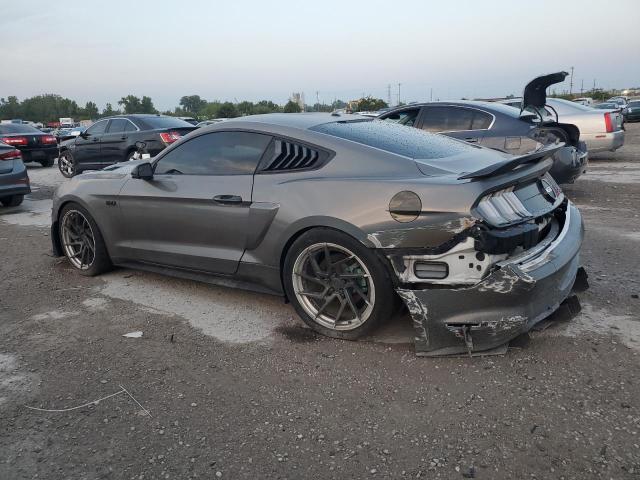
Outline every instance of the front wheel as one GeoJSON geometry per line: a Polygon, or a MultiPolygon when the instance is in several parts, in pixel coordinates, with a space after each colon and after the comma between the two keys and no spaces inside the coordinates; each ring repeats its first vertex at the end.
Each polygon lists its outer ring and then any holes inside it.
{"type": "Polygon", "coordinates": [[[69,178],[74,177],[77,173],[77,167],[75,159],[70,151],[65,151],[60,154],[58,161],[58,166],[60,171],[64,177],[69,178]]]}
{"type": "Polygon", "coordinates": [[[285,291],[292,304],[304,322],[317,332],[330,337],[354,340],[370,333],[373,329],[392,316],[396,303],[395,291],[386,268],[372,251],[348,235],[331,229],[314,229],[303,234],[292,245],[286,257],[283,270],[285,291]]]}
{"type": "Polygon", "coordinates": [[[86,209],[74,203],[64,205],[60,215],[59,228],[59,237],[63,252],[71,264],[83,275],[94,276],[109,270],[112,265],[101,233],[95,221],[86,209]]]}

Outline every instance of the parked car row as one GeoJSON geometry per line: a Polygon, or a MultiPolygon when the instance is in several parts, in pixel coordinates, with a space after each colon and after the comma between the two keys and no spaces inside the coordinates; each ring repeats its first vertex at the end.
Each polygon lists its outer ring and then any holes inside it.
{"type": "Polygon", "coordinates": [[[130,160],[136,151],[136,142],[145,142],[147,152],[153,156],[197,127],[179,118],[161,115],[145,114],[137,114],[104,118],[98,121],[74,138],[61,142],[59,146],[59,157],[58,164],[60,172],[67,178],[71,177],[86,170],[100,169],[119,162],[130,160]]]}
{"type": "MultiPolygon", "coordinates": [[[[550,172],[558,183],[571,183],[587,170],[588,160],[587,146],[582,139],[582,132],[570,121],[556,119],[549,116],[541,118],[534,112],[550,100],[545,98],[541,104],[527,100],[523,109],[524,113],[504,104],[475,101],[441,102],[414,104],[394,109],[380,115],[379,119],[398,123],[431,132],[438,133],[514,155],[520,155],[538,150],[543,147],[562,143],[564,146],[554,154],[554,164],[550,172]]],[[[539,77],[526,86],[525,92],[543,90],[552,84],[563,79],[562,75],[539,77]]],[[[513,100],[514,104],[521,105],[523,100],[513,100]]]]}

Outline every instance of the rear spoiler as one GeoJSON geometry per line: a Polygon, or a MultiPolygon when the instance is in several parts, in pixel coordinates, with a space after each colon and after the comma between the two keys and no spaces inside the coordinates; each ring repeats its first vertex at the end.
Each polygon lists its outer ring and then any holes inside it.
{"type": "Polygon", "coordinates": [[[457,178],[460,180],[465,179],[473,179],[487,177],[497,175],[511,171],[524,164],[531,163],[535,163],[545,159],[553,155],[561,148],[565,146],[564,142],[559,144],[539,150],[535,152],[520,156],[515,157],[489,166],[474,172],[464,174],[457,178]]]}

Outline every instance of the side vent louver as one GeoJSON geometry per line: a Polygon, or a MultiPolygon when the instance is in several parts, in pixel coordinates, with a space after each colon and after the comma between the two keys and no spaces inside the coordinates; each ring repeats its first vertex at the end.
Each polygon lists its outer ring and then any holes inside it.
{"type": "Polygon", "coordinates": [[[292,170],[312,168],[317,164],[321,154],[316,150],[305,146],[280,140],[274,140],[275,148],[272,158],[268,160],[266,166],[261,170],[266,171],[275,171],[292,170]]]}

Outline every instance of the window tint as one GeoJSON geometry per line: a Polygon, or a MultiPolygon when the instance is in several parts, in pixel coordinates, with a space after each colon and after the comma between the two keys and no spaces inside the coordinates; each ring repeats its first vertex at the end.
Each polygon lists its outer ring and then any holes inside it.
{"type": "Polygon", "coordinates": [[[107,130],[108,133],[120,133],[125,131],[126,125],[127,124],[129,123],[128,120],[120,118],[121,119],[113,119],[111,120],[107,130]]]}
{"type": "Polygon", "coordinates": [[[93,135],[105,133],[104,132],[107,126],[108,122],[107,120],[103,120],[98,122],[94,124],[86,130],[86,133],[93,135]]]}
{"type": "Polygon", "coordinates": [[[130,121],[126,121],[125,132],[133,132],[137,131],[137,129],[135,125],[130,121]]]}
{"type": "Polygon", "coordinates": [[[423,129],[432,132],[457,131],[470,130],[472,125],[474,110],[465,108],[455,107],[426,107],[423,124],[423,129]]]}
{"type": "Polygon", "coordinates": [[[477,110],[475,110],[473,115],[472,126],[472,130],[488,129],[491,124],[493,119],[492,115],[488,114],[488,113],[477,110]]]}
{"type": "Polygon", "coordinates": [[[382,120],[386,121],[396,123],[403,125],[410,126],[414,126],[420,110],[418,109],[411,109],[405,110],[398,112],[394,112],[382,120]]]}
{"type": "Polygon", "coordinates": [[[4,134],[23,133],[28,134],[39,133],[43,132],[29,125],[23,124],[0,124],[0,134],[4,134]]]}
{"type": "Polygon", "coordinates": [[[177,146],[161,158],[156,165],[155,174],[216,175],[227,175],[250,174],[254,172],[263,152],[271,139],[271,136],[244,132],[216,132],[199,136],[177,146]]]}
{"type": "Polygon", "coordinates": [[[463,142],[439,135],[434,135],[415,128],[408,128],[404,126],[382,120],[367,121],[335,122],[314,126],[311,130],[352,141],[411,158],[422,159],[433,159],[447,157],[470,151],[477,148],[463,142]]]}
{"type": "Polygon", "coordinates": [[[640,101],[631,101],[630,103],[629,101],[628,107],[640,107],[640,101]]]}

